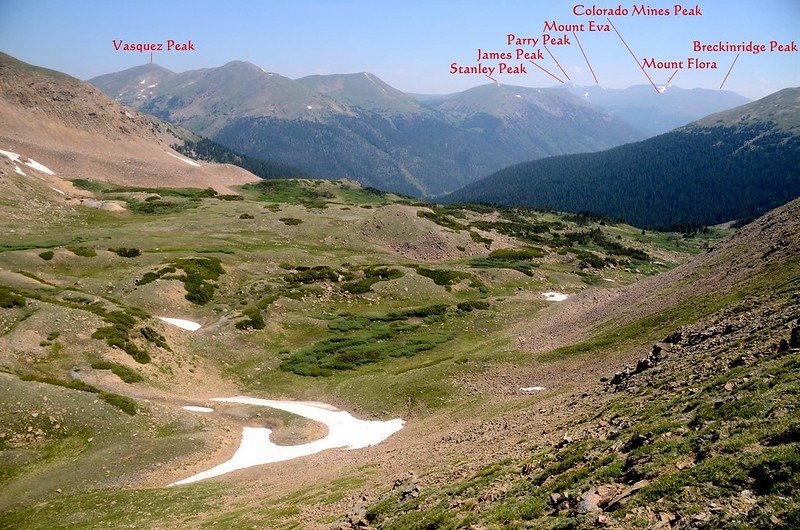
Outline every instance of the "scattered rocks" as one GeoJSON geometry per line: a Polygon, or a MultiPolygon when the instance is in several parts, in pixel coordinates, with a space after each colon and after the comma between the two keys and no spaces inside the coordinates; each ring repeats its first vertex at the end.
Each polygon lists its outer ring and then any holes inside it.
{"type": "Polygon", "coordinates": [[[400,490],[400,498],[401,502],[413,498],[417,498],[420,493],[420,488],[419,481],[413,472],[408,472],[407,477],[396,479],[393,484],[392,491],[400,490]]]}
{"type": "Polygon", "coordinates": [[[615,387],[615,391],[620,391],[623,387],[622,383],[634,375],[641,373],[654,367],[664,358],[664,352],[668,350],[670,344],[666,342],[659,344],[654,344],[648,356],[639,360],[634,368],[626,367],[621,371],[614,374],[608,385],[615,387]]]}

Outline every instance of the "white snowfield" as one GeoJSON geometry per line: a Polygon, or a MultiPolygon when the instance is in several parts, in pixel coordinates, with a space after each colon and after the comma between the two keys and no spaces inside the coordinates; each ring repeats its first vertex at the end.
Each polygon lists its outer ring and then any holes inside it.
{"type": "Polygon", "coordinates": [[[546,292],[541,295],[548,301],[553,301],[558,302],[566,300],[569,296],[567,294],[556,292],[546,292]]]}
{"type": "Polygon", "coordinates": [[[199,167],[202,165],[194,161],[174,154],[169,152],[167,152],[167,154],[190,165],[194,166],[199,167]]]}
{"type": "Polygon", "coordinates": [[[191,321],[182,319],[163,317],[158,317],[158,319],[175,326],[188,331],[195,331],[201,328],[201,324],[191,321]]]}
{"type": "Polygon", "coordinates": [[[205,413],[209,413],[214,412],[213,408],[198,406],[194,406],[191,405],[187,406],[183,406],[182,409],[193,412],[205,413]]]}
{"type": "Polygon", "coordinates": [[[526,387],[520,388],[520,391],[527,392],[536,392],[545,390],[545,388],[540,386],[532,386],[530,387],[526,387]]]}
{"type": "Polygon", "coordinates": [[[267,428],[244,427],[241,444],[231,459],[208,470],[169,485],[171,486],[191,483],[218,476],[238,470],[264,464],[284,461],[318,453],[325,450],[334,448],[357,449],[376,445],[401,429],[405,422],[398,418],[386,421],[368,421],[355,418],[347,412],[339,410],[325,403],[308,402],[277,401],[241,396],[226,398],[215,398],[211,401],[236,403],[274,408],[302,416],[325,424],[328,428],[328,434],[324,438],[300,445],[284,446],[274,444],[270,439],[271,430],[267,428]]]}
{"type": "MultiPolygon", "coordinates": [[[[55,175],[55,173],[51,170],[42,164],[32,159],[28,159],[27,161],[20,161],[21,155],[8,151],[0,150],[0,153],[8,158],[13,162],[18,163],[20,162],[27,166],[31,168],[50,175],[55,175]]],[[[16,172],[23,174],[20,169],[16,172]]]]}

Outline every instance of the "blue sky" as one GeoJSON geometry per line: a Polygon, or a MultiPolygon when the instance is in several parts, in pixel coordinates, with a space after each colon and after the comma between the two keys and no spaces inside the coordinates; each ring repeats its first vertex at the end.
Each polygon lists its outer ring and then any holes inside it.
{"type": "MultiPolygon", "coordinates": [[[[83,79],[149,62],[149,54],[114,51],[112,39],[140,42],[192,39],[196,52],[156,54],[155,62],[174,71],[219,66],[231,60],[245,60],[294,79],[306,75],[369,71],[401,90],[420,93],[451,93],[489,82],[483,75],[450,75],[450,64],[475,65],[477,48],[489,51],[514,51],[506,45],[506,34],[540,38],[545,19],[567,24],[591,20],[605,21],[605,17],[576,17],[572,12],[574,4],[594,5],[590,0],[555,1],[371,1],[361,0],[168,1],[106,2],[92,1],[0,0],[0,50],[27,62],[59,70],[83,79]]],[[[681,70],[672,83],[685,88],[718,88],[736,53],[692,53],[692,41],[800,42],[800,0],[701,0],[702,17],[617,17],[611,19],[640,61],[649,56],[658,60],[685,60],[690,57],[717,61],[718,70],[681,70]]],[[[724,87],[754,99],[788,86],[800,86],[800,53],[741,54],[724,87]]],[[[614,32],[577,34],[602,87],[617,88],[649,82],[614,32]]],[[[576,44],[563,47],[549,47],[574,82],[587,86],[595,83],[576,44]]],[[[555,85],[559,82],[527,63],[528,74],[494,76],[500,83],[539,87],[555,85]]],[[[672,9],[676,2],[621,2],[594,2],[602,8],[639,4],[672,9]]],[[[673,71],[651,72],[656,84],[665,83],[673,71]]],[[[548,55],[541,66],[564,78],[548,55]]]]}

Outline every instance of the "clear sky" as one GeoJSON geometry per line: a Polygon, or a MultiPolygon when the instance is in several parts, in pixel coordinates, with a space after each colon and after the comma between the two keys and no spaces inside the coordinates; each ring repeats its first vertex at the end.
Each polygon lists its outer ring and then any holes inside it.
{"type": "MultiPolygon", "coordinates": [[[[606,23],[605,16],[574,16],[572,6],[627,7],[640,4],[674,10],[675,1],[634,2],[577,0],[474,1],[414,0],[230,0],[226,2],[170,0],[107,1],[0,0],[0,50],[27,62],[57,70],[85,79],[149,62],[150,55],[114,50],[113,39],[137,43],[193,40],[196,52],[156,52],[155,62],[174,71],[220,66],[231,60],[245,60],[293,79],[307,75],[369,71],[402,91],[421,93],[451,93],[489,82],[483,75],[451,75],[451,62],[466,66],[477,64],[477,50],[515,53],[506,43],[507,34],[541,38],[544,20],[570,25],[595,20],[606,23]]],[[[703,16],[675,17],[612,17],[612,21],[639,60],[678,61],[692,57],[717,61],[717,70],[680,70],[673,80],[674,86],[718,89],[736,53],[693,53],[692,40],[768,43],[773,40],[783,43],[800,42],[800,0],[706,0],[699,3],[703,16]]],[[[759,54],[741,53],[724,87],[754,99],[788,86],[800,86],[800,52],[759,54]]],[[[577,34],[601,87],[618,88],[649,82],[614,31],[577,34]]],[[[574,83],[594,85],[593,77],[573,37],[569,46],[547,46],[574,83]]],[[[528,74],[492,76],[501,83],[537,87],[552,86],[560,83],[524,60],[528,74]]],[[[664,84],[675,70],[649,70],[655,84],[664,84]]],[[[567,81],[547,54],[538,64],[567,81]]],[[[499,61],[483,61],[495,67],[499,61]]]]}

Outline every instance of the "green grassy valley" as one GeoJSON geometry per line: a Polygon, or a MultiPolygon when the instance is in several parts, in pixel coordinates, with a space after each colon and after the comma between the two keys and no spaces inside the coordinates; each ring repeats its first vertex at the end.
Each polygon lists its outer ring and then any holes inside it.
{"type": "MultiPolygon", "coordinates": [[[[136,514],[136,527],[169,520],[195,524],[253,524],[305,527],[310,508],[326,512],[316,524],[344,515],[356,489],[379,486],[393,463],[376,453],[336,455],[352,463],[330,469],[319,478],[300,470],[301,484],[293,486],[259,467],[247,472],[258,481],[277,481],[276,495],[265,493],[279,508],[244,513],[178,502],[189,490],[194,499],[233,499],[236,480],[161,489],[237,441],[237,426],[264,423],[263,417],[229,411],[199,418],[179,407],[237,393],[275,398],[326,401],[372,418],[403,417],[409,426],[385,443],[403,453],[403,447],[436,445],[445,417],[473,426],[550,403],[566,403],[584,384],[597,384],[600,374],[582,382],[558,381],[557,372],[572,370],[590,354],[610,374],[652,335],[715,312],[720,303],[692,309],[679,305],[660,315],[616,316],[622,326],[575,328],[585,336],[571,344],[526,342],[532,320],[556,313],[561,302],[547,302],[542,293],[553,291],[569,295],[567,305],[618,291],[621,286],[657,280],[676,266],[718,244],[729,232],[717,228],[702,234],[648,232],[602,219],[523,209],[496,209],[479,206],[435,206],[342,181],[276,180],[242,186],[237,200],[201,189],[135,188],[80,180],[75,185],[94,192],[96,200],[124,203],[124,212],[105,212],[82,207],[71,208],[61,219],[30,226],[6,216],[0,261],[3,400],[14,404],[2,413],[3,525],[45,528],[64,520],[73,526],[117,525],[136,514]],[[155,317],[186,318],[203,326],[190,334],[155,317]],[[542,394],[521,392],[521,375],[544,382],[542,394]],[[309,502],[292,509],[298,494],[309,502]]],[[[415,499],[414,516],[400,514],[412,505],[382,499],[365,512],[372,522],[425,520],[439,513],[442,491],[436,488],[415,499]]],[[[427,448],[420,457],[397,457],[422,476],[458,463],[430,455],[427,448]]],[[[518,461],[505,459],[492,472],[479,472],[481,485],[512,480],[518,461]]],[[[547,488],[526,501],[521,489],[492,510],[517,510],[515,502],[546,502],[547,488]]],[[[479,449],[470,467],[493,459],[495,452],[479,449]]],[[[278,433],[294,422],[291,415],[270,421],[278,433]]],[[[593,414],[621,406],[611,399],[593,414]]],[[[587,484],[588,474],[562,488],[587,484]]],[[[503,521],[491,510],[486,521],[503,521]]],[[[544,453],[558,461],[560,449],[544,453]]]]}

